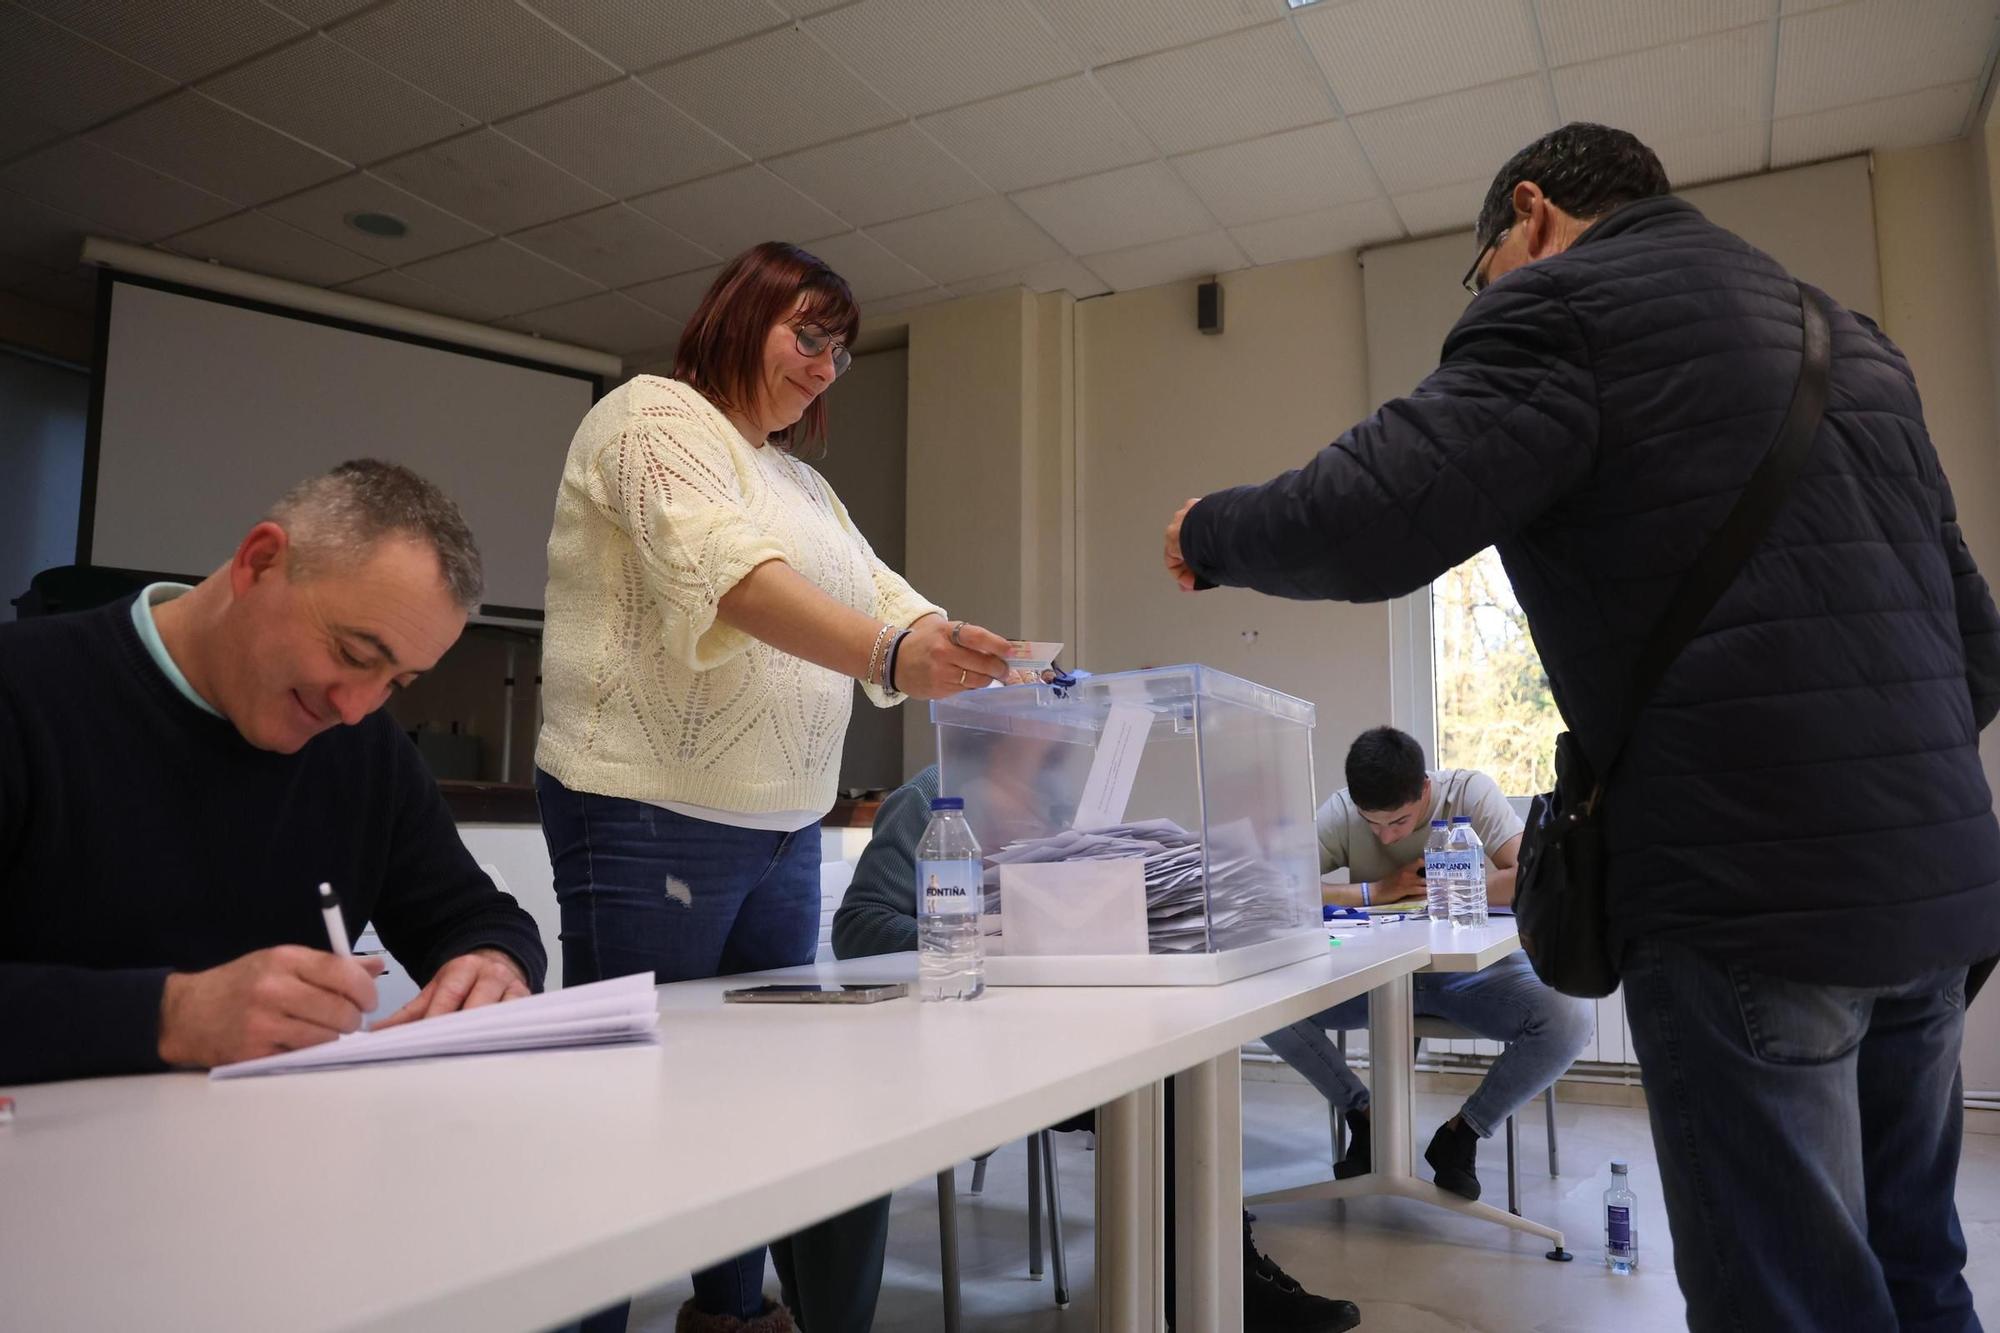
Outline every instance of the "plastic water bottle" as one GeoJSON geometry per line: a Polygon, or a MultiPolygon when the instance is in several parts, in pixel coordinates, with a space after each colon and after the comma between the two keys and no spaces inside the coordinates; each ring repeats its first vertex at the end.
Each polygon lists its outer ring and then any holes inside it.
{"type": "Polygon", "coordinates": [[[1638,1241],[1635,1221],[1636,1197],[1628,1184],[1628,1164],[1623,1160],[1613,1160],[1611,1164],[1612,1180],[1604,1195],[1605,1213],[1605,1264],[1614,1274],[1631,1275],[1638,1267],[1638,1241]]]}
{"type": "Polygon", "coordinates": [[[919,924],[919,998],[924,1001],[953,1001],[977,999],[984,991],[983,947],[980,932],[983,893],[981,850],[964,816],[962,797],[933,799],[931,819],[916,849],[917,900],[919,924]]]}
{"type": "Polygon", "coordinates": [[[1444,861],[1448,836],[1448,823],[1443,820],[1433,820],[1430,825],[1430,832],[1425,845],[1424,860],[1428,917],[1433,921],[1444,922],[1451,918],[1448,898],[1449,874],[1444,861]]]}
{"type": "Polygon", "coordinates": [[[1452,819],[1447,843],[1448,869],[1452,877],[1450,887],[1450,919],[1455,926],[1471,927],[1484,926],[1488,919],[1484,847],[1468,816],[1459,816],[1452,819]]]}

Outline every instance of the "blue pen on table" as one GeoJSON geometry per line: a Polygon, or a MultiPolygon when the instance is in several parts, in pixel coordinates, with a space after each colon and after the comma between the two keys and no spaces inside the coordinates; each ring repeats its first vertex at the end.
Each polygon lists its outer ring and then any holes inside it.
{"type": "Polygon", "coordinates": [[[329,882],[322,882],[319,886],[319,900],[331,950],[338,957],[350,959],[352,955],[338,896],[329,882]]]}

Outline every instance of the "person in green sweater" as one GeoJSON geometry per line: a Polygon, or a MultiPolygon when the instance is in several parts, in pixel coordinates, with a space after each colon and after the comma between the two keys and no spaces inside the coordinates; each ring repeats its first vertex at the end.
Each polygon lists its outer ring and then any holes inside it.
{"type": "MultiPolygon", "coordinates": [[[[871,839],[857,863],[855,874],[834,917],[832,940],[835,955],[842,959],[916,950],[918,943],[915,880],[915,850],[929,819],[929,803],[941,794],[938,766],[930,764],[885,799],[876,814],[871,839]]],[[[1247,1212],[1244,1224],[1245,1333],[1340,1333],[1360,1322],[1355,1304],[1311,1294],[1254,1246],[1247,1212]]],[[[1173,1262],[1171,1236],[1167,1256],[1167,1304],[1171,1311],[1173,1262]]],[[[876,1245],[886,1246],[887,1208],[882,1206],[876,1245]]],[[[1172,1213],[1173,1170],[1171,1153],[1167,1162],[1168,1215],[1172,1213]]],[[[1089,1128],[1087,1115],[1058,1128],[1089,1128]]],[[[850,1243],[862,1243],[859,1234],[850,1237],[850,1243]]],[[[1171,1124],[1171,1091],[1167,1113],[1171,1124]]]]}

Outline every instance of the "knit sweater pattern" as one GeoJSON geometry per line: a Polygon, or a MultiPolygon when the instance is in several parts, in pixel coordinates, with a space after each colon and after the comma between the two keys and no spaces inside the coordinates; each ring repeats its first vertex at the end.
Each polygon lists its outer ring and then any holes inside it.
{"type": "MultiPolygon", "coordinates": [[[[720,600],[758,564],[780,559],[834,600],[897,627],[940,611],[876,556],[831,488],[813,468],[776,446],[751,443],[697,390],[671,379],[641,375],[606,396],[583,418],[566,459],[549,545],[543,664],[545,718],[537,749],[537,765],[573,790],[650,801],[674,801],[745,813],[831,809],[854,690],[850,678],[762,643],[717,618],[720,600]]],[[[887,707],[902,700],[877,686],[863,686],[872,703],[887,707]]]]}

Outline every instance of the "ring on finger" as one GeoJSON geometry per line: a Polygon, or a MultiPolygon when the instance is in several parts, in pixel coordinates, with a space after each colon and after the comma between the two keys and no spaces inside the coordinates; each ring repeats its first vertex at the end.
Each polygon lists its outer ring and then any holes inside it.
{"type": "Polygon", "coordinates": [[[968,676],[968,669],[961,669],[960,675],[958,681],[959,686],[963,687],[967,684],[968,676]]]}
{"type": "Polygon", "coordinates": [[[962,647],[961,634],[967,622],[963,620],[952,622],[950,629],[950,641],[953,645],[962,647]]]}

